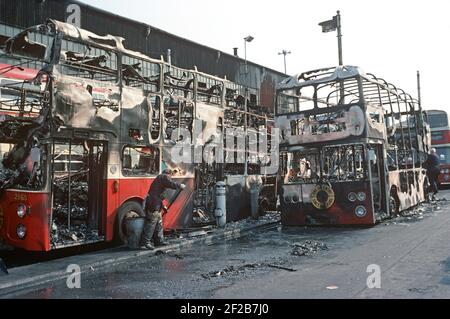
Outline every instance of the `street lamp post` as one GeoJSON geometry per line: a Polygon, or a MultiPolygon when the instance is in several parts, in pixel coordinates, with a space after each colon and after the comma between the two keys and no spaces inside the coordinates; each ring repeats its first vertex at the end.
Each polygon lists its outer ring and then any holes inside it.
{"type": "Polygon", "coordinates": [[[338,46],[338,50],[339,66],[343,66],[342,47],[342,41],[341,24],[341,20],[340,11],[338,10],[336,16],[333,16],[332,20],[325,21],[318,24],[322,27],[322,32],[324,33],[332,31],[337,30],[338,46]]]}
{"type": "Polygon", "coordinates": [[[342,48],[342,42],[341,23],[341,19],[340,12],[338,9],[336,18],[337,26],[337,30],[338,46],[339,64],[341,66],[343,65],[342,48]]]}
{"type": "MultiPolygon", "coordinates": [[[[341,21],[341,17],[340,12],[338,9],[337,14],[337,15],[330,20],[322,22],[318,24],[322,27],[322,32],[324,33],[332,31],[337,30],[338,46],[338,52],[339,66],[343,66],[342,48],[342,44],[341,21]]],[[[340,104],[345,102],[344,101],[345,91],[343,81],[340,81],[340,95],[338,103],[340,104]]]]}
{"type": "Polygon", "coordinates": [[[255,38],[250,35],[244,38],[244,50],[245,66],[245,72],[247,75],[248,71],[247,64],[246,47],[246,43],[249,42],[250,42],[255,38]]]}
{"type": "MultiPolygon", "coordinates": [[[[247,142],[248,136],[247,138],[247,133],[248,113],[247,115],[248,107],[248,96],[249,94],[247,86],[245,89],[245,101],[244,106],[245,110],[244,119],[245,140],[244,147],[244,171],[245,176],[247,176],[248,166],[248,162],[247,164],[248,158],[247,153],[246,148],[247,150],[247,142]]],[[[244,49],[245,67],[245,71],[247,77],[248,71],[247,64],[246,47],[246,43],[251,41],[255,38],[250,35],[244,38],[244,49]]]]}
{"type": "Polygon", "coordinates": [[[283,52],[278,53],[278,55],[282,55],[280,54],[284,55],[284,73],[287,74],[286,63],[286,56],[287,54],[291,54],[291,51],[283,50],[281,51],[283,52]]]}

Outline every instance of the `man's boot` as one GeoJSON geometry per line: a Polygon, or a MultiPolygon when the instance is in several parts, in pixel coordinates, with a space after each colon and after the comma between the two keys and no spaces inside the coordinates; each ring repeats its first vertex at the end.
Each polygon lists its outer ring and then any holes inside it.
{"type": "Polygon", "coordinates": [[[155,232],[156,223],[154,220],[150,219],[146,219],[144,225],[143,233],[141,239],[140,248],[143,249],[153,250],[155,248],[152,243],[151,241],[153,236],[154,230],[155,232]]]}
{"type": "Polygon", "coordinates": [[[155,216],[157,219],[153,236],[153,242],[154,242],[156,247],[166,246],[166,242],[164,240],[163,230],[162,217],[160,212],[158,215],[159,216],[155,216]]]}

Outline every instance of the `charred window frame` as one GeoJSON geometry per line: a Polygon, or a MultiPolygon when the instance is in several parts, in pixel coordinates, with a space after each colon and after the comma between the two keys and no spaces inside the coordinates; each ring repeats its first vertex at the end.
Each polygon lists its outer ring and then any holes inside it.
{"type": "Polygon", "coordinates": [[[231,108],[244,109],[245,107],[245,96],[246,94],[245,87],[236,83],[228,82],[225,85],[225,106],[231,108]]]}
{"type": "MultiPolygon", "coordinates": [[[[191,132],[193,128],[194,110],[194,104],[192,101],[181,98],[170,96],[164,96],[164,122],[165,120],[164,129],[164,137],[167,141],[172,139],[172,133],[176,130],[185,129],[191,132]]],[[[191,141],[192,139],[192,133],[191,135],[191,141]]]]}
{"type": "MultiPolygon", "coordinates": [[[[8,64],[12,66],[39,70],[43,68],[45,64],[45,60],[48,60],[54,41],[54,35],[45,33],[44,31],[39,32],[34,30],[28,30],[26,38],[19,40],[24,42],[12,52],[12,55],[5,54],[0,50],[0,63],[8,64]],[[33,45],[37,47],[41,46],[41,51],[45,46],[45,54],[40,54],[37,56],[26,52],[33,49],[33,45]]],[[[0,24],[0,47],[5,46],[5,41],[9,38],[17,35],[26,30],[18,28],[3,24],[0,24]]],[[[0,76],[5,70],[0,70],[0,76]]]]}
{"type": "Polygon", "coordinates": [[[172,139],[172,133],[181,129],[186,129],[192,133],[194,114],[194,94],[195,80],[194,75],[192,72],[168,65],[164,65],[164,96],[163,101],[164,113],[163,136],[166,141],[172,139]]]}
{"type": "Polygon", "coordinates": [[[292,89],[288,90],[280,91],[277,95],[277,114],[280,115],[286,114],[295,113],[299,112],[299,99],[297,95],[296,94],[294,89],[292,89]]]}
{"type": "Polygon", "coordinates": [[[86,147],[83,142],[71,141],[62,141],[59,140],[54,142],[53,148],[52,167],[55,178],[59,178],[63,176],[67,176],[73,174],[79,173],[88,169],[86,159],[87,153],[88,151],[86,147]]]}
{"type": "Polygon", "coordinates": [[[350,144],[346,145],[329,146],[318,149],[306,149],[301,151],[297,151],[287,154],[287,160],[288,174],[285,175],[285,183],[316,183],[320,181],[342,182],[357,181],[363,181],[367,180],[367,169],[365,149],[363,144],[350,144]]]}
{"type": "Polygon", "coordinates": [[[0,110],[16,111],[26,113],[33,113],[37,114],[42,109],[45,92],[46,83],[34,82],[28,82],[19,80],[4,78],[0,78],[0,110]]]}
{"type": "Polygon", "coordinates": [[[148,102],[150,103],[151,109],[151,123],[150,131],[151,143],[155,143],[159,140],[160,136],[161,118],[161,97],[156,95],[152,95],[148,97],[148,102]]]}
{"type": "Polygon", "coordinates": [[[208,77],[201,75],[197,75],[196,100],[197,101],[215,105],[222,105],[223,81],[213,78],[208,77]]]}
{"type": "Polygon", "coordinates": [[[331,81],[319,84],[314,84],[301,86],[294,88],[278,91],[277,96],[277,114],[279,115],[309,111],[315,109],[323,109],[341,105],[359,104],[361,103],[360,80],[358,76],[344,80],[331,81]]]}
{"type": "Polygon", "coordinates": [[[156,93],[160,92],[160,76],[161,68],[160,64],[133,57],[132,56],[122,55],[122,77],[124,85],[128,86],[142,89],[144,91],[144,95],[148,95],[150,93],[156,93]]]}
{"type": "Polygon", "coordinates": [[[60,61],[58,67],[59,71],[64,75],[88,79],[116,84],[118,83],[118,67],[117,54],[112,50],[106,50],[90,44],[86,44],[65,39],[62,39],[60,61]]]}
{"type": "Polygon", "coordinates": [[[178,68],[168,65],[164,65],[164,84],[163,82],[164,90],[164,94],[170,96],[174,96],[181,97],[186,99],[193,100],[194,98],[194,75],[192,72],[178,68]]]}
{"type": "Polygon", "coordinates": [[[0,141],[0,175],[1,183],[9,179],[12,184],[7,186],[10,188],[36,191],[37,190],[41,190],[45,188],[47,180],[47,171],[48,173],[47,164],[47,151],[48,149],[46,144],[39,144],[31,147],[30,153],[18,169],[9,169],[3,166],[2,161],[13,151],[16,144],[10,143],[4,143],[0,141]]]}
{"type": "Polygon", "coordinates": [[[152,146],[134,146],[128,145],[124,147],[122,154],[122,171],[124,176],[151,176],[159,174],[160,162],[160,151],[158,147],[152,146]]]}

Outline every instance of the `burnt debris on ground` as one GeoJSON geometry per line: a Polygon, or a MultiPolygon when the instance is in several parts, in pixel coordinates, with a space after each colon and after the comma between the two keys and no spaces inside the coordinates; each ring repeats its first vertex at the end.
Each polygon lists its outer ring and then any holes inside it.
{"type": "Polygon", "coordinates": [[[441,211],[442,207],[448,203],[446,198],[442,197],[435,200],[430,200],[432,201],[422,203],[412,208],[405,210],[401,212],[396,216],[389,220],[383,224],[387,226],[392,225],[403,224],[409,222],[413,222],[421,220],[428,216],[429,216],[439,211],[441,211]]]}
{"type": "Polygon", "coordinates": [[[286,259],[277,258],[271,262],[264,261],[260,262],[249,263],[245,263],[241,265],[230,265],[220,270],[210,272],[201,274],[201,277],[205,279],[210,279],[220,277],[230,276],[237,275],[243,275],[247,272],[269,267],[270,268],[275,268],[290,271],[296,271],[295,269],[281,266],[288,262],[286,259]]]}
{"type": "Polygon", "coordinates": [[[296,256],[308,256],[316,253],[321,250],[328,250],[328,248],[326,244],[322,242],[318,241],[307,240],[301,242],[295,243],[291,245],[293,247],[291,251],[291,255],[296,256]]]}

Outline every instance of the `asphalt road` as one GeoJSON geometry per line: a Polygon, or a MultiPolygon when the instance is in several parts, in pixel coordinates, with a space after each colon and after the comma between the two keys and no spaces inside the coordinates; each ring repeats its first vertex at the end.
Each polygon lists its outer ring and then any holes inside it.
{"type": "Polygon", "coordinates": [[[449,201],[440,201],[422,206],[411,211],[405,216],[390,220],[371,228],[327,228],[281,227],[262,233],[256,233],[234,241],[207,246],[201,246],[151,257],[145,257],[139,262],[100,272],[81,276],[81,288],[68,289],[65,281],[9,296],[13,298],[231,298],[446,298],[450,298],[450,191],[442,191],[440,197],[447,197],[449,201]],[[369,275],[373,284],[370,289],[367,282],[369,275]]]}

